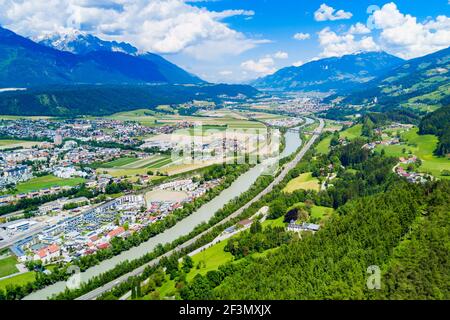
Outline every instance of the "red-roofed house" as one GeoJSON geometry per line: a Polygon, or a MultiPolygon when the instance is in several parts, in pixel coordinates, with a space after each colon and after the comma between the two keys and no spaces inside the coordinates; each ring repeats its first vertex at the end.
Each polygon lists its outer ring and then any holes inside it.
{"type": "Polygon", "coordinates": [[[96,246],[98,247],[96,248],[101,249],[106,249],[111,245],[108,243],[102,243],[96,246]]]}
{"type": "Polygon", "coordinates": [[[58,245],[54,244],[53,244],[49,246],[48,245],[47,249],[50,254],[54,254],[58,252],[58,256],[59,254],[60,249],[58,245]]]}
{"type": "Polygon", "coordinates": [[[119,227],[109,232],[106,237],[110,240],[115,237],[125,232],[125,229],[123,227],[119,227]]]}
{"type": "Polygon", "coordinates": [[[34,260],[41,260],[44,264],[49,262],[53,259],[57,259],[60,255],[60,249],[58,245],[54,244],[51,245],[36,252],[35,257],[34,255],[34,260]]]}
{"type": "Polygon", "coordinates": [[[243,220],[239,222],[238,221],[238,225],[239,225],[245,228],[250,226],[252,224],[252,220],[248,219],[245,219],[243,220]]]}

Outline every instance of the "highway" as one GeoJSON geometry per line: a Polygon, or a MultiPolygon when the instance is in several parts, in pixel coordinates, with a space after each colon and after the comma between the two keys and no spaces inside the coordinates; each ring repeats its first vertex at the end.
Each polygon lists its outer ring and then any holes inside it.
{"type": "Polygon", "coordinates": [[[121,283],[126,281],[131,277],[137,276],[141,274],[147,266],[152,266],[157,264],[162,257],[167,257],[196,242],[201,237],[209,232],[214,228],[221,225],[238,216],[246,209],[259,200],[265,195],[272,191],[274,187],[284,179],[290,170],[296,166],[315,142],[322,132],[324,127],[324,121],[319,118],[319,125],[311,138],[298,153],[295,158],[283,167],[280,173],[269,186],[268,186],[250,201],[242,207],[215,225],[191,239],[169,251],[161,256],[134,270],[82,296],[81,296],[75,300],[95,300],[97,297],[110,290],[121,283]]]}

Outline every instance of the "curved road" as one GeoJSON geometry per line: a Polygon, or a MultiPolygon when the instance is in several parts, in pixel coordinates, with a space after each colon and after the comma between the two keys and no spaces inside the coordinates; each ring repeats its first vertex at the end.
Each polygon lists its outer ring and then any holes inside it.
{"type": "Polygon", "coordinates": [[[308,142],[300,151],[293,160],[284,166],[281,172],[274,180],[274,181],[256,196],[242,207],[230,215],[226,218],[210,228],[191,239],[171,250],[159,257],[136,269],[80,297],[75,300],[95,300],[97,297],[123,282],[127,281],[131,277],[141,274],[147,266],[152,266],[158,263],[162,257],[168,256],[192,244],[204,235],[209,232],[214,228],[225,223],[241,214],[246,209],[259,200],[265,195],[272,191],[274,187],[284,179],[290,170],[294,168],[301,160],[305,154],[312,146],[322,132],[324,127],[324,121],[319,118],[319,127],[315,130],[312,138],[308,142]]]}

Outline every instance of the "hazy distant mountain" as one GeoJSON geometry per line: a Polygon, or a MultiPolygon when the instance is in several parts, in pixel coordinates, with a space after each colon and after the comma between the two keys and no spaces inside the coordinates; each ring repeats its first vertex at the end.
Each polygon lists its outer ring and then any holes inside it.
{"type": "Polygon", "coordinates": [[[35,38],[34,40],[39,43],[62,51],[70,52],[76,54],[85,54],[94,51],[105,51],[120,52],[132,55],[136,55],[139,50],[130,44],[123,42],[109,41],[105,41],[95,36],[82,32],[74,30],[69,32],[61,33],[55,33],[49,34],[35,38]]]}
{"type": "MultiPolygon", "coordinates": [[[[119,51],[111,50],[112,46],[104,46],[102,50],[89,50],[88,44],[84,43],[78,47],[84,47],[82,55],[60,50],[36,43],[31,40],[18,35],[11,31],[0,27],[0,87],[28,87],[55,84],[130,84],[163,83],[196,84],[205,82],[192,75],[161,57],[150,54],[142,56],[132,55],[119,51]]],[[[94,36],[93,49],[100,43],[94,36]]],[[[122,49],[127,48],[127,44],[122,44],[122,49]]]]}
{"type": "Polygon", "coordinates": [[[406,61],[401,65],[394,68],[382,76],[375,79],[363,86],[356,87],[354,91],[345,95],[338,95],[330,97],[329,100],[340,100],[344,104],[368,104],[378,108],[388,107],[393,108],[400,106],[408,107],[414,109],[425,111],[431,106],[433,110],[437,107],[450,104],[450,46],[449,48],[421,57],[406,61]]]}
{"type": "Polygon", "coordinates": [[[383,52],[367,52],[337,57],[327,58],[310,62],[298,67],[290,67],[284,68],[271,75],[256,80],[251,84],[259,88],[296,91],[319,91],[323,92],[344,90],[352,87],[356,84],[365,83],[401,64],[404,60],[383,52]]]}

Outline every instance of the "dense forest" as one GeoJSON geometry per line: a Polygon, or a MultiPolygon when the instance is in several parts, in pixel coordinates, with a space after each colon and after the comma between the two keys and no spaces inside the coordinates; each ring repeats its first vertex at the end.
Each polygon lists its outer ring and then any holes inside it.
{"type": "Polygon", "coordinates": [[[275,190],[269,204],[269,219],[291,215],[289,207],[300,201],[312,201],[315,205],[332,206],[338,210],[315,235],[304,234],[301,240],[286,236],[283,229],[271,228],[264,230],[254,224],[250,232],[237,236],[228,243],[224,250],[231,252],[237,260],[220,266],[217,270],[208,272],[205,276],[197,275],[180,290],[181,298],[186,299],[450,299],[450,251],[448,246],[450,239],[450,185],[449,181],[428,182],[422,185],[408,183],[391,173],[396,160],[379,153],[369,153],[360,147],[365,141],[357,139],[347,145],[334,148],[328,155],[318,156],[312,161],[302,163],[290,173],[292,178],[302,172],[311,171],[319,178],[327,174],[324,170],[332,165],[337,175],[332,187],[318,193],[310,191],[301,190],[288,194],[275,190]],[[380,270],[380,288],[370,289],[367,285],[374,268],[380,270]],[[260,257],[245,257],[249,254],[273,247],[279,248],[260,257]],[[272,234],[278,231],[278,236],[272,234]]]}
{"type": "Polygon", "coordinates": [[[277,251],[264,258],[258,259],[225,278],[219,286],[211,287],[209,295],[222,299],[319,299],[416,298],[450,298],[449,281],[449,219],[450,185],[447,181],[424,187],[398,182],[386,192],[354,200],[339,209],[338,213],[324,228],[315,235],[282,247],[277,251]],[[382,270],[387,270],[381,278],[381,290],[369,290],[366,285],[368,276],[367,268],[375,264],[382,270]],[[423,227],[426,234],[421,234],[423,227]]]}
{"type": "Polygon", "coordinates": [[[438,155],[446,155],[450,153],[450,105],[447,105],[425,116],[422,120],[419,126],[419,130],[420,134],[433,134],[439,136],[439,142],[437,148],[434,152],[438,155]]]}
{"type": "Polygon", "coordinates": [[[387,124],[393,121],[395,122],[413,124],[419,124],[420,118],[418,115],[407,110],[401,109],[392,110],[387,112],[382,113],[374,112],[368,112],[365,116],[369,118],[375,124],[379,126],[387,124]]]}

